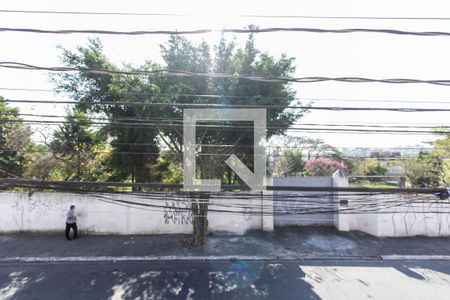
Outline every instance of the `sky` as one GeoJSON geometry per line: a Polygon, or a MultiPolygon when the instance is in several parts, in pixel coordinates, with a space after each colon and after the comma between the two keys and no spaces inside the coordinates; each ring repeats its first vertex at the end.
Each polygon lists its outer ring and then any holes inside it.
{"type": "MultiPolygon", "coordinates": [[[[128,12],[174,14],[183,14],[189,16],[112,16],[0,13],[0,27],[54,29],[154,30],[160,29],[171,30],[210,28],[214,29],[239,28],[252,24],[263,27],[307,27],[340,29],[345,28],[385,28],[413,31],[450,31],[450,1],[382,1],[233,1],[17,1],[2,0],[0,4],[0,10],[42,10],[65,11],[128,12]],[[365,16],[388,17],[442,17],[448,20],[371,20],[264,18],[241,17],[243,15],[365,16]]],[[[374,78],[450,79],[450,37],[421,37],[390,35],[375,33],[329,34],[290,32],[257,34],[255,38],[256,46],[261,50],[277,57],[283,53],[295,58],[296,77],[316,76],[339,77],[352,76],[374,78]]],[[[294,84],[298,98],[337,99],[342,100],[316,100],[312,105],[323,106],[450,108],[450,87],[421,84],[396,85],[372,83],[325,83],[294,84]]],[[[0,61],[15,61],[44,66],[60,66],[58,45],[71,49],[86,43],[87,38],[95,35],[60,35],[0,32],[0,61]]],[[[450,126],[449,114],[442,112],[311,111],[297,123],[358,124],[429,126],[450,126]]],[[[116,65],[125,62],[139,65],[146,59],[159,60],[159,45],[167,40],[168,36],[110,36],[100,35],[106,53],[116,65]]],[[[335,147],[366,147],[381,148],[415,146],[437,138],[432,135],[402,134],[357,134],[296,132],[288,134],[318,137],[335,147]]],[[[47,72],[15,70],[0,68],[0,94],[9,99],[58,100],[64,97],[48,92],[30,92],[5,90],[1,88],[53,89],[47,72]]],[[[17,105],[23,113],[40,113],[64,114],[64,105],[17,105]]],[[[196,42],[204,40],[213,45],[222,37],[218,32],[189,37],[196,42]]],[[[237,42],[243,42],[247,35],[236,35],[237,42]]],[[[233,38],[233,34],[224,34],[228,38],[233,38]]]]}

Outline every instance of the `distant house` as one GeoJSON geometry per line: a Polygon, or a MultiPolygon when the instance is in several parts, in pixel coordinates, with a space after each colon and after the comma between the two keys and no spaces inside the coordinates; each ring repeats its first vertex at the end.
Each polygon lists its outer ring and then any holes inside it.
{"type": "Polygon", "coordinates": [[[401,152],[399,151],[372,151],[370,155],[370,157],[375,158],[394,158],[401,157],[401,152]]]}
{"type": "Polygon", "coordinates": [[[402,176],[404,175],[404,171],[402,167],[400,166],[391,166],[390,168],[389,166],[385,174],[387,176],[402,176]]]}

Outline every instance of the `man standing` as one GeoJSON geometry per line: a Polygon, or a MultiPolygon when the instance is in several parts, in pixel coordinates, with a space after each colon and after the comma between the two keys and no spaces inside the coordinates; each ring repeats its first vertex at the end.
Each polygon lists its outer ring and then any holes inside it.
{"type": "Polygon", "coordinates": [[[66,214],[66,226],[65,235],[68,241],[69,240],[70,241],[71,240],[70,235],[70,229],[72,228],[74,233],[73,236],[74,240],[78,238],[78,233],[76,221],[77,219],[75,212],[75,206],[71,204],[70,209],[66,214]]]}

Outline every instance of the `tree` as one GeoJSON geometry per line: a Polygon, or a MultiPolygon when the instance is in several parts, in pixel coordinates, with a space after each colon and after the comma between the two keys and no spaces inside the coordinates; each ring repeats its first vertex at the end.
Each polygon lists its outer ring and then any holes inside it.
{"type": "MultiPolygon", "coordinates": [[[[441,186],[447,187],[450,186],[450,133],[439,133],[443,137],[433,142],[434,148],[431,154],[437,157],[441,160],[441,169],[440,180],[441,186]]],[[[443,129],[439,131],[444,131],[443,129]]]]}
{"type": "Polygon", "coordinates": [[[23,176],[30,179],[35,178],[42,180],[56,180],[60,179],[59,170],[65,169],[61,161],[54,157],[48,145],[34,144],[30,149],[29,153],[25,154],[25,164],[23,176]]]}
{"type": "Polygon", "coordinates": [[[183,183],[183,171],[178,164],[174,163],[175,159],[173,153],[167,153],[163,151],[160,156],[157,160],[156,163],[151,166],[151,175],[152,173],[151,182],[175,183],[183,183]]]}
{"type": "Polygon", "coordinates": [[[362,160],[357,163],[354,169],[353,175],[363,175],[370,176],[385,175],[388,169],[385,164],[382,163],[376,159],[370,159],[366,160],[362,160]]]}
{"type": "MultiPolygon", "coordinates": [[[[77,109],[89,113],[96,113],[106,117],[110,122],[103,127],[103,132],[111,137],[111,153],[107,163],[110,174],[109,180],[117,181],[126,180],[133,182],[147,182],[150,177],[150,167],[158,157],[159,148],[157,144],[158,131],[144,125],[136,126],[137,121],[143,122],[142,118],[149,118],[156,120],[161,115],[158,111],[146,107],[127,105],[111,105],[102,103],[125,102],[151,102],[155,100],[154,95],[158,87],[143,76],[131,76],[92,73],[88,72],[66,73],[62,72],[52,77],[58,91],[67,93],[78,102],[77,109]]],[[[90,39],[86,47],[78,47],[76,53],[62,48],[61,60],[67,65],[72,67],[111,70],[119,70],[119,68],[112,64],[103,53],[102,45],[98,39],[90,39]]],[[[150,70],[159,68],[147,61],[141,68],[150,70]]],[[[122,69],[132,71],[131,67],[127,65],[122,69]]]]}
{"type": "Polygon", "coordinates": [[[280,157],[273,158],[273,162],[270,169],[272,176],[282,177],[297,176],[302,176],[305,169],[304,168],[305,163],[302,152],[298,150],[292,150],[288,149],[283,151],[280,157]]]}
{"type": "Polygon", "coordinates": [[[276,137],[269,142],[267,154],[269,158],[268,165],[269,172],[274,176],[305,176],[305,165],[306,161],[323,157],[331,158],[344,163],[345,159],[341,153],[334,147],[325,143],[320,139],[304,137],[285,136],[280,138],[276,137]]]}
{"type": "MultiPolygon", "coordinates": [[[[31,131],[29,127],[24,125],[19,117],[19,110],[16,108],[10,108],[7,104],[0,102],[0,168],[0,177],[23,177],[25,159],[25,155],[28,149],[32,146],[31,137],[31,131]]],[[[0,100],[4,99],[1,96],[0,100]]]]}
{"type": "MultiPolygon", "coordinates": [[[[205,76],[161,76],[158,70],[204,73],[223,73],[281,77],[290,77],[294,72],[293,59],[283,55],[278,59],[255,48],[253,35],[249,36],[244,48],[238,48],[234,41],[228,42],[223,38],[214,49],[214,56],[206,42],[195,45],[184,37],[176,35],[170,37],[169,41],[161,47],[161,53],[164,63],[160,65],[147,61],[136,69],[151,71],[149,75],[98,74],[86,71],[75,73],[61,73],[52,78],[59,90],[65,92],[78,101],[78,108],[89,113],[102,114],[109,118],[109,124],[104,128],[113,139],[111,157],[108,163],[114,171],[113,177],[117,180],[131,180],[135,182],[145,182],[154,178],[152,166],[157,162],[160,143],[166,145],[181,166],[183,154],[183,140],[182,125],[183,111],[175,106],[152,107],[128,105],[110,105],[115,102],[145,103],[217,104],[278,105],[267,112],[268,136],[284,133],[305,111],[284,109],[294,100],[295,93],[289,84],[277,82],[258,82],[237,78],[217,78],[205,76]],[[117,123],[124,125],[131,123],[127,128],[118,127],[117,123]],[[120,152],[129,152],[128,156],[120,156],[120,152]],[[204,95],[222,95],[217,98],[204,95]]],[[[218,179],[231,184],[242,183],[239,179],[224,162],[223,156],[234,153],[251,169],[253,168],[253,136],[251,131],[236,129],[236,126],[253,125],[248,122],[211,122],[199,124],[197,134],[199,177],[206,179],[218,179]],[[212,130],[218,126],[221,130],[212,130]]],[[[79,68],[133,71],[132,67],[128,65],[118,67],[112,64],[103,53],[100,40],[89,40],[88,46],[78,47],[76,53],[63,49],[62,60],[66,65],[79,68]]],[[[206,218],[208,202],[202,198],[201,214],[194,213],[194,231],[204,235],[207,229],[207,222],[195,222],[206,218]]],[[[193,202],[193,210],[197,210],[198,206],[193,202]]]]}
{"type": "Polygon", "coordinates": [[[94,131],[92,127],[92,120],[84,113],[77,109],[69,110],[63,124],[54,133],[54,137],[50,144],[50,148],[55,158],[62,163],[57,165],[59,176],[64,180],[87,181],[97,180],[102,178],[106,180],[106,177],[101,175],[106,172],[102,166],[105,156],[105,138],[101,132],[94,131]]]}
{"type": "Polygon", "coordinates": [[[344,163],[328,158],[316,158],[314,159],[308,160],[305,165],[305,169],[313,176],[332,176],[333,174],[336,170],[340,170],[345,171],[347,168],[344,163]]]}
{"type": "MultiPolygon", "coordinates": [[[[271,109],[267,111],[268,137],[282,133],[304,112],[283,109],[293,101],[295,94],[289,85],[281,83],[258,82],[237,78],[225,78],[188,77],[184,78],[166,78],[160,89],[162,95],[171,95],[164,101],[188,104],[225,104],[248,105],[279,105],[278,109],[271,109]],[[192,96],[213,94],[222,96],[219,98],[209,98],[192,96]]],[[[162,55],[168,69],[207,73],[208,72],[266,76],[289,77],[294,73],[293,59],[283,55],[278,59],[261,52],[255,48],[253,36],[250,35],[244,48],[237,48],[237,44],[222,39],[214,49],[214,57],[210,53],[210,49],[206,43],[194,45],[184,37],[178,36],[172,36],[167,44],[162,45],[162,55]]],[[[242,183],[225,163],[223,158],[234,152],[251,170],[253,162],[253,136],[249,130],[242,130],[242,126],[252,126],[252,123],[234,122],[206,122],[197,127],[197,145],[213,145],[214,147],[203,146],[198,148],[199,158],[198,157],[199,177],[207,179],[219,179],[229,184],[235,184],[242,183]],[[218,126],[220,130],[210,129],[218,126]],[[217,145],[228,145],[222,147],[217,145]]],[[[172,126],[162,128],[161,135],[168,146],[182,158],[182,134],[181,129],[172,126]]],[[[183,117],[182,111],[176,108],[171,108],[166,117],[179,119],[183,117]]]]}
{"type": "Polygon", "coordinates": [[[439,186],[440,182],[440,179],[442,163],[438,156],[429,153],[421,152],[417,158],[411,159],[404,162],[404,168],[405,176],[408,182],[412,188],[431,188],[439,186]]]}
{"type": "Polygon", "coordinates": [[[416,188],[435,188],[440,186],[444,187],[448,187],[450,180],[450,161],[449,157],[450,151],[450,135],[441,129],[440,129],[435,132],[443,137],[432,142],[434,148],[430,153],[424,152],[419,153],[418,157],[413,159],[408,160],[403,163],[406,178],[410,186],[416,188]]]}

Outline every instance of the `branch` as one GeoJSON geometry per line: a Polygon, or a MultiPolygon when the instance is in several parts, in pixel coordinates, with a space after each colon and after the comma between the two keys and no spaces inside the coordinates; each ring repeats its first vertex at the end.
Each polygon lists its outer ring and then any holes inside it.
{"type": "Polygon", "coordinates": [[[174,147],[172,143],[168,142],[165,138],[163,134],[162,135],[159,129],[158,131],[158,135],[161,139],[169,148],[172,152],[176,154],[175,156],[177,160],[181,163],[183,162],[182,158],[180,157],[181,155],[181,151],[175,148],[174,147]]]}

